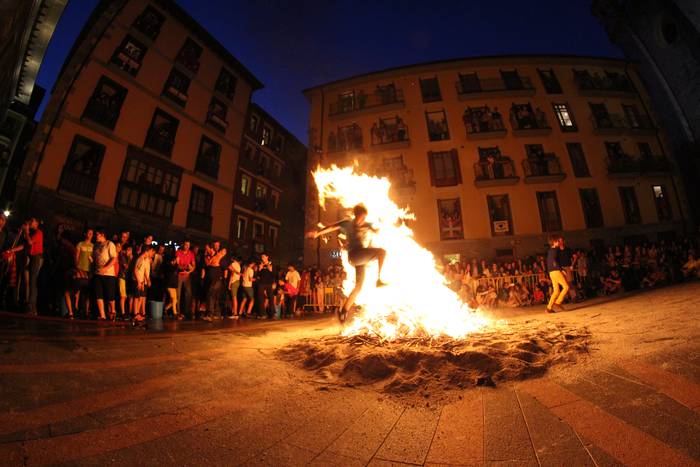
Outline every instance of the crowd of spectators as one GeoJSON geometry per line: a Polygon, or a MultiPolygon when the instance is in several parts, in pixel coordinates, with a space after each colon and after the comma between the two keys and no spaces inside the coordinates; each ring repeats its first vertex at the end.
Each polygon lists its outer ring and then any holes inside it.
{"type": "MultiPolygon", "coordinates": [[[[700,277],[700,262],[697,258],[697,238],[684,237],[679,239],[610,246],[603,250],[594,248],[584,249],[572,249],[562,243],[559,259],[570,285],[569,302],[579,302],[590,298],[646,288],[650,288],[682,282],[700,277]]],[[[516,307],[546,304],[552,288],[544,256],[532,256],[516,260],[498,261],[472,258],[471,260],[447,261],[443,266],[446,279],[451,288],[460,294],[461,298],[472,307],[516,307]]]]}
{"type": "Polygon", "coordinates": [[[156,241],[151,234],[135,240],[127,230],[112,234],[101,227],[89,228],[80,234],[60,224],[51,235],[45,235],[40,220],[33,218],[23,223],[16,233],[9,234],[5,227],[6,218],[0,215],[0,243],[3,252],[0,270],[0,307],[4,309],[63,316],[71,319],[126,320],[138,324],[145,321],[147,311],[177,320],[190,319],[210,320],[225,318],[282,318],[296,315],[301,276],[293,264],[281,266],[274,265],[267,253],[244,260],[217,240],[197,246],[185,241],[178,245],[171,241],[156,241]]]}
{"type": "MultiPolygon", "coordinates": [[[[284,318],[302,314],[306,311],[333,312],[341,305],[345,272],[340,264],[322,268],[312,267],[299,270],[292,264],[282,266],[274,265],[267,253],[244,260],[217,241],[193,246],[188,240],[177,246],[172,241],[156,242],[151,234],[137,240],[127,230],[112,235],[101,227],[86,229],[81,235],[61,225],[46,237],[39,219],[30,218],[11,234],[7,230],[5,217],[0,214],[0,244],[3,252],[0,264],[0,308],[75,318],[144,322],[148,309],[173,319],[211,320],[225,318],[284,318]]],[[[683,237],[678,239],[620,244],[603,249],[595,248],[583,249],[569,248],[561,239],[558,259],[570,285],[569,300],[575,302],[625,291],[662,286],[700,278],[700,260],[697,255],[697,237],[683,237]]],[[[446,282],[471,308],[516,307],[545,304],[552,291],[544,255],[505,261],[489,261],[477,258],[447,261],[443,266],[446,282]]]]}

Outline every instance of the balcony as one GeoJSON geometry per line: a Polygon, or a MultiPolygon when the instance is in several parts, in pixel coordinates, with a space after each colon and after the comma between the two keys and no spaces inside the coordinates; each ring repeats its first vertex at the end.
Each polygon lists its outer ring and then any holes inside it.
{"type": "Polygon", "coordinates": [[[517,80],[510,80],[507,82],[500,78],[494,78],[471,80],[458,80],[455,84],[459,100],[481,99],[493,96],[531,96],[535,94],[535,89],[529,77],[521,77],[517,80]]]}
{"type": "Polygon", "coordinates": [[[495,160],[491,162],[485,161],[478,162],[474,164],[474,169],[475,177],[474,184],[478,187],[485,187],[511,185],[516,184],[520,178],[516,175],[515,166],[512,160],[503,158],[502,160],[495,160]]]}
{"type": "Polygon", "coordinates": [[[330,104],[329,116],[332,118],[339,118],[350,115],[357,115],[372,112],[376,110],[386,111],[403,108],[405,103],[402,89],[394,89],[390,90],[386,89],[376,91],[372,94],[366,94],[362,91],[355,93],[351,96],[339,96],[338,101],[330,104]]]}
{"type": "Polygon", "coordinates": [[[641,172],[641,166],[639,161],[631,156],[626,154],[622,154],[612,158],[608,157],[606,161],[608,170],[608,178],[634,178],[639,176],[641,172]]]}
{"type": "Polygon", "coordinates": [[[548,122],[545,114],[541,110],[538,112],[531,112],[526,115],[518,114],[511,110],[510,115],[511,124],[513,128],[513,135],[518,136],[539,136],[551,134],[552,129],[548,122]]]}
{"type": "Polygon", "coordinates": [[[209,233],[211,232],[212,220],[212,216],[197,212],[193,211],[188,211],[187,223],[187,227],[190,228],[209,233]]]}
{"type": "Polygon", "coordinates": [[[671,171],[672,167],[670,160],[662,155],[645,155],[640,157],[640,161],[639,162],[642,173],[647,176],[663,175],[667,174],[671,171]]]}
{"type": "Polygon", "coordinates": [[[98,185],[99,179],[74,170],[64,169],[61,176],[59,187],[59,191],[71,193],[89,199],[93,199],[98,185]]]}
{"type": "Polygon", "coordinates": [[[220,115],[210,110],[207,114],[206,122],[212,126],[220,131],[225,133],[226,129],[228,126],[228,122],[220,115]]]}
{"type": "Polygon", "coordinates": [[[578,72],[574,71],[574,80],[579,91],[579,95],[589,97],[603,97],[622,94],[625,95],[634,94],[635,90],[631,83],[624,75],[608,76],[602,77],[596,73],[592,75],[586,72],[578,72]]]}
{"type": "Polygon", "coordinates": [[[545,153],[539,157],[529,157],[522,162],[525,176],[525,183],[529,184],[540,183],[555,183],[564,180],[566,174],[562,171],[559,159],[552,153],[545,153]]]}
{"type": "Polygon", "coordinates": [[[627,127],[631,133],[636,134],[653,134],[657,132],[657,128],[652,120],[649,116],[643,115],[637,115],[633,117],[628,116],[626,121],[627,127]]]}
{"type": "Polygon", "coordinates": [[[471,118],[465,116],[464,121],[466,129],[466,135],[468,139],[473,140],[497,138],[503,138],[507,135],[507,131],[505,127],[502,119],[499,114],[492,113],[491,115],[481,119],[471,118]]]}
{"type": "Polygon", "coordinates": [[[604,114],[591,114],[589,118],[592,124],[595,133],[602,134],[620,134],[626,130],[625,120],[621,115],[608,113],[604,114]]]}
{"type": "Polygon", "coordinates": [[[401,120],[400,123],[396,125],[373,125],[370,131],[371,135],[371,142],[370,151],[375,152],[396,149],[405,148],[410,146],[410,139],[407,126],[401,120]]]}

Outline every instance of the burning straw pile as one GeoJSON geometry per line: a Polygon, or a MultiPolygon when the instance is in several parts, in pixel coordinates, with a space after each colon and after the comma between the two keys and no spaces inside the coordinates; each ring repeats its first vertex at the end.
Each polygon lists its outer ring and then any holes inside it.
{"type": "Polygon", "coordinates": [[[387,341],[375,335],[363,334],[301,340],[278,351],[280,358],[306,370],[313,372],[326,384],[349,386],[367,386],[385,393],[400,395],[421,395],[426,397],[473,386],[491,386],[503,381],[518,380],[541,375],[554,365],[564,362],[574,362],[583,354],[587,354],[590,338],[589,330],[573,328],[561,323],[529,321],[521,323],[498,325],[463,339],[444,337],[406,337],[387,341]]]}

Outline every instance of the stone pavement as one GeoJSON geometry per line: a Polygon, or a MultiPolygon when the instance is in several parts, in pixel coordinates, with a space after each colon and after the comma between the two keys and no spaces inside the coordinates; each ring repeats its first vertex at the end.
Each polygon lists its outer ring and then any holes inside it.
{"type": "MultiPolygon", "coordinates": [[[[695,340],[682,347],[660,345],[659,351],[638,357],[633,350],[599,364],[584,364],[540,378],[489,388],[464,389],[460,399],[446,405],[406,403],[366,389],[330,386],[274,358],[274,349],[286,341],[306,335],[328,332],[332,319],[275,323],[259,323],[222,329],[204,328],[185,333],[145,333],[127,330],[105,334],[88,327],[60,323],[32,324],[6,316],[0,319],[0,465],[319,465],[621,465],[700,465],[700,347],[695,340]]],[[[697,294],[697,288],[684,288],[674,293],[697,294]]],[[[622,300],[648,300],[633,297],[622,300]]]]}

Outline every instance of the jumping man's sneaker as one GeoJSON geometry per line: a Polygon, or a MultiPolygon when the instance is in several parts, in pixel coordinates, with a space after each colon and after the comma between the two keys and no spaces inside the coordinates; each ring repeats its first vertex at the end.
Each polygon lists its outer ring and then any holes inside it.
{"type": "Polygon", "coordinates": [[[376,286],[377,288],[387,286],[385,285],[389,285],[388,284],[382,281],[380,280],[382,279],[378,279],[376,283],[376,286]]]}
{"type": "Polygon", "coordinates": [[[555,311],[554,310],[550,308],[546,308],[546,313],[555,313],[555,311]]]}
{"type": "Polygon", "coordinates": [[[566,310],[563,305],[559,304],[554,304],[553,308],[557,311],[566,311],[566,310]]]}
{"type": "Polygon", "coordinates": [[[343,308],[340,308],[338,311],[338,318],[341,323],[343,323],[346,321],[347,315],[347,310],[343,308]]]}

